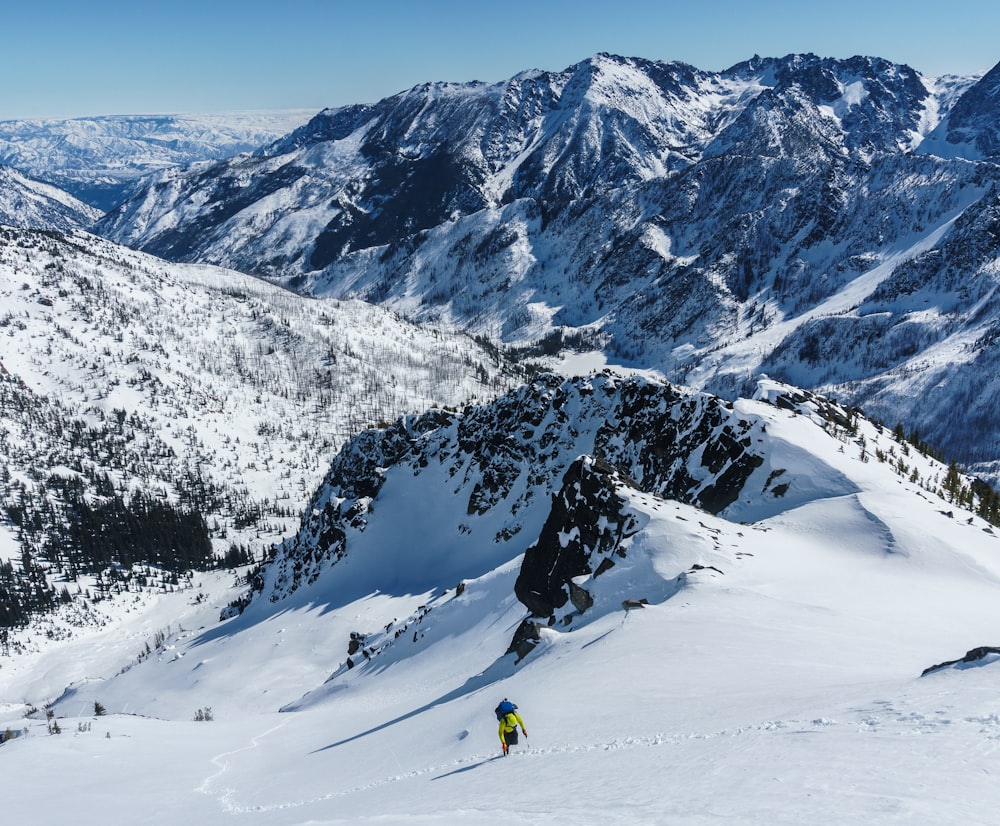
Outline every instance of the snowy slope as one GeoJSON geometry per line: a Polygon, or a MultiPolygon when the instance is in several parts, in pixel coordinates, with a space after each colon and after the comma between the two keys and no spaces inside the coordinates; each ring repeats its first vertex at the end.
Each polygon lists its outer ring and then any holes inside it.
{"type": "Polygon", "coordinates": [[[17,227],[50,230],[65,230],[84,227],[96,221],[102,212],[78,200],[70,194],[40,180],[34,179],[10,167],[0,165],[0,224],[17,227]]]}
{"type": "MultiPolygon", "coordinates": [[[[943,469],[861,418],[840,427],[821,417],[837,411],[768,381],[755,399],[738,401],[732,412],[762,425],[768,465],[793,480],[784,509],[769,500],[759,519],[745,525],[642,490],[619,473],[600,471],[599,499],[630,523],[609,571],[576,578],[595,603],[569,622],[541,628],[539,644],[520,662],[505,650],[528,612],[513,594],[524,560],[519,554],[455,585],[461,562],[441,569],[447,579],[428,589],[430,559],[439,563],[450,517],[469,499],[440,484],[423,487],[424,524],[419,532],[399,516],[411,472],[391,467],[357,538],[358,559],[393,533],[412,550],[398,561],[396,585],[367,594],[365,569],[336,564],[315,581],[272,603],[263,598],[220,626],[212,616],[228,599],[224,581],[204,579],[208,602],[179,610],[161,648],[134,664],[135,652],[160,617],[124,618],[123,633],[67,643],[58,656],[3,659],[0,695],[8,701],[0,720],[28,733],[1,747],[5,778],[20,792],[7,801],[11,816],[39,824],[62,823],[71,809],[134,823],[229,823],[235,817],[265,824],[364,822],[433,823],[539,822],[740,823],[992,822],[998,797],[991,775],[1000,725],[995,690],[997,656],[920,677],[926,667],[995,641],[1000,570],[997,535],[981,521],[926,489],[943,469]],[[492,707],[505,695],[519,703],[529,735],[507,760],[500,758],[492,707]],[[44,719],[22,719],[20,701],[45,702],[73,684],[52,707],[63,734],[48,735],[44,719]],[[366,632],[365,649],[382,649],[346,670],[351,632],[366,632]],[[63,794],[54,796],[38,778],[58,778],[63,794]],[[625,599],[647,598],[649,605],[622,611],[625,599]],[[918,484],[897,466],[903,460],[919,474],[918,484]],[[193,722],[208,707],[215,720],[193,722]],[[95,718],[95,701],[110,713],[95,718]]],[[[735,507],[745,517],[760,501],[755,483],[735,507]]],[[[488,543],[470,533],[467,550],[475,566],[488,543]]],[[[548,497],[534,501],[542,520],[557,510],[548,497]]],[[[432,452],[424,473],[435,473],[432,452]]]]}

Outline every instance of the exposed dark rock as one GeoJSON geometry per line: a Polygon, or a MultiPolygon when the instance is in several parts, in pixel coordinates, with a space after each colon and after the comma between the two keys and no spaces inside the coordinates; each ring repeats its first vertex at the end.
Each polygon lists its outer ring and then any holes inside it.
{"type": "Polygon", "coordinates": [[[594,604],[594,600],[589,592],[575,583],[571,579],[567,582],[570,600],[578,612],[582,614],[594,604]]]}
{"type": "Polygon", "coordinates": [[[621,401],[614,417],[601,429],[595,442],[595,454],[605,457],[617,467],[625,467],[639,483],[634,486],[662,497],[687,502],[717,513],[736,501],[745,481],[764,460],[753,445],[757,423],[736,416],[721,399],[709,396],[691,396],[671,387],[630,383],[622,387],[621,401]],[[693,474],[684,459],[699,449],[703,448],[700,461],[701,473],[693,474]]]}
{"type": "MultiPolygon", "coordinates": [[[[824,420],[846,430],[850,429],[856,424],[858,416],[864,416],[864,412],[860,408],[842,405],[836,401],[813,392],[799,389],[788,388],[785,392],[775,395],[771,402],[778,408],[805,414],[813,413],[818,415],[824,420]]],[[[768,486],[773,479],[785,471],[775,471],[768,480],[768,486]]]]}
{"type": "Polygon", "coordinates": [[[610,557],[605,557],[599,564],[593,575],[595,579],[604,573],[614,567],[615,563],[610,557]]]}
{"type": "Polygon", "coordinates": [[[921,677],[938,670],[963,663],[971,663],[982,659],[991,654],[1000,654],[1000,647],[981,646],[970,650],[961,658],[956,660],[948,661],[931,666],[927,668],[922,672],[921,677]]]}
{"type": "Polygon", "coordinates": [[[634,517],[623,512],[623,503],[616,493],[616,487],[622,483],[620,474],[605,461],[583,456],[572,464],[564,476],[561,490],[553,497],[551,510],[538,539],[526,552],[520,573],[515,583],[515,593],[535,617],[548,617],[571,600],[577,612],[582,613],[593,605],[593,597],[585,590],[571,581],[575,577],[591,574],[613,554],[624,556],[620,542],[636,530],[634,517]]]}
{"type": "Polygon", "coordinates": [[[366,637],[365,634],[358,632],[351,632],[348,648],[348,655],[352,656],[364,645],[366,637]]]}
{"type": "Polygon", "coordinates": [[[524,659],[535,647],[541,640],[540,629],[542,624],[525,619],[517,629],[510,645],[505,653],[516,653],[518,662],[524,659]]]}

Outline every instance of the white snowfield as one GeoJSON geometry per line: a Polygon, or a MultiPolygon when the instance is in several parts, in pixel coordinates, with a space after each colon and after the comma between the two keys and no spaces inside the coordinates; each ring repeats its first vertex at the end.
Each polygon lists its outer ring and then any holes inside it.
{"type": "MultiPolygon", "coordinates": [[[[542,643],[520,664],[504,652],[526,611],[512,594],[520,556],[477,578],[411,594],[436,559],[434,535],[411,535],[412,555],[395,570],[396,587],[341,604],[332,596],[349,592],[354,568],[342,564],[280,603],[257,599],[241,617],[217,623],[218,610],[235,596],[231,575],[203,575],[204,603],[194,604],[189,592],[165,596],[142,612],[122,610],[113,626],[44,647],[41,653],[0,659],[0,728],[27,733],[0,747],[6,818],[22,824],[429,824],[887,824],[995,824],[1000,800],[1000,665],[996,656],[920,676],[924,668],[1000,642],[1000,538],[982,520],[939,498],[873,458],[865,463],[855,438],[834,438],[812,420],[756,401],[740,401],[741,407],[763,417],[775,449],[771,463],[812,481],[807,499],[755,523],[750,495],[719,517],[626,488],[620,491],[643,527],[627,541],[626,558],[599,578],[578,583],[592,591],[596,604],[570,627],[544,628],[542,643]],[[505,696],[517,702],[530,735],[502,759],[492,708],[505,696]],[[383,653],[348,670],[345,665],[352,630],[394,640],[383,653]],[[43,712],[25,720],[23,703],[51,702],[61,734],[48,734],[43,712]],[[145,642],[162,630],[165,644],[135,664],[145,642]],[[622,611],[622,600],[644,598],[650,606],[622,611]],[[194,721],[207,708],[214,720],[194,721]]],[[[893,446],[890,436],[861,421],[869,454],[893,446]]],[[[428,518],[454,510],[454,497],[427,490],[428,518]]],[[[944,470],[912,451],[905,461],[927,481],[944,470]]],[[[391,506],[391,474],[373,508],[391,506]]],[[[365,552],[364,533],[350,553],[365,552]]]]}

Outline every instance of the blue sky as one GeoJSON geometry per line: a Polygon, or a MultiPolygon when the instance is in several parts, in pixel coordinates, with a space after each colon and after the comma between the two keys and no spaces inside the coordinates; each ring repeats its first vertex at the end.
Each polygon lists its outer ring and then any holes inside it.
{"type": "Polygon", "coordinates": [[[315,109],[376,100],[425,81],[499,81],[527,68],[559,70],[601,51],[660,60],[682,60],[706,70],[719,70],[757,54],[770,57],[805,51],[836,58],[868,53],[906,64],[929,76],[985,70],[1000,62],[1000,4],[994,0],[965,0],[955,3],[888,0],[841,0],[820,5],[782,0],[747,2],[604,0],[475,2],[452,0],[350,0],[173,0],[169,3],[126,3],[121,0],[16,1],[5,8],[0,56],[0,119],[292,108],[315,109]]]}

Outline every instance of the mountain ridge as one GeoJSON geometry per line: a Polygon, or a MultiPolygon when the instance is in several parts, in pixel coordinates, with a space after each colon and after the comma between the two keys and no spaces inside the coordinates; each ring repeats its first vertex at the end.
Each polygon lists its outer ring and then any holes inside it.
{"type": "MultiPolygon", "coordinates": [[[[404,418],[384,430],[366,431],[344,446],[308,505],[300,527],[251,578],[254,587],[222,614],[227,618],[250,608],[255,617],[280,605],[351,602],[372,591],[387,597],[440,592],[444,584],[476,579],[525,553],[518,595],[543,620],[578,591],[572,577],[614,567],[614,552],[624,539],[621,527],[604,542],[598,534],[622,521],[616,511],[557,511],[560,501],[582,493],[581,456],[594,468],[591,478],[610,473],[640,493],[682,503],[737,523],[759,523],[817,500],[857,495],[857,483],[808,457],[801,447],[772,439],[763,410],[781,409],[854,449],[863,463],[875,458],[905,478],[936,495],[957,496],[962,485],[931,459],[917,472],[898,455],[911,453],[883,428],[868,424],[859,436],[859,411],[764,378],[754,398],[736,403],[643,377],[623,377],[607,371],[587,377],[541,376],[493,402],[453,412],[439,411],[404,418]],[[575,559],[565,575],[551,557],[578,554],[581,540],[584,548],[604,547],[604,566],[575,559]],[[548,542],[549,561],[532,561],[530,544],[548,542]],[[409,546],[413,536],[427,540],[418,553],[409,546]],[[545,518],[557,520],[555,529],[543,526],[545,518]]],[[[992,513],[988,499],[979,502],[983,515],[992,513]]]]}
{"type": "Polygon", "coordinates": [[[101,211],[83,202],[56,186],[25,174],[9,166],[0,165],[0,224],[29,229],[69,230],[91,224],[101,216],[101,211]]]}
{"type": "Polygon", "coordinates": [[[1000,431],[955,422],[943,397],[932,405],[898,389],[910,376],[931,383],[941,353],[963,366],[970,338],[983,353],[974,371],[961,367],[953,382],[973,393],[977,375],[997,375],[991,333],[1000,323],[992,304],[978,305],[996,282],[990,220],[1000,180],[996,159],[962,155],[961,146],[990,146],[993,72],[971,79],[926,80],[909,67],[869,56],[836,60],[807,55],[751,59],[722,72],[602,54],[560,72],[526,72],[498,84],[426,84],[371,105],[324,111],[292,136],[251,157],[194,171],[170,173],[98,224],[99,232],[170,258],[224,262],[311,294],[356,297],[392,308],[413,320],[450,323],[508,344],[591,347],[626,365],[658,369],[669,379],[735,398],[762,372],[839,397],[928,434],[950,455],[995,479],[1000,455],[1000,431]],[[863,315],[866,300],[895,270],[922,285],[876,318],[863,315]],[[964,139],[943,157],[921,150],[924,141],[962,125],[964,139]],[[818,334],[839,324],[859,351],[839,369],[841,340],[818,334]],[[961,264],[961,284],[940,264],[961,264]]]}
{"type": "MultiPolygon", "coordinates": [[[[794,536],[809,545],[819,534],[848,568],[889,565],[928,565],[945,572],[965,547],[976,546],[987,560],[997,536],[994,526],[963,508],[965,482],[888,430],[833,401],[762,378],[756,398],[731,403],[652,380],[606,372],[587,377],[544,376],[482,408],[404,419],[386,430],[365,432],[344,448],[307,510],[299,531],[253,574],[253,590],[222,613],[243,634],[275,617],[316,612],[335,623],[342,645],[335,647],[330,675],[281,710],[308,713],[346,702],[366,685],[374,692],[397,672],[410,673],[426,660],[456,677],[455,688],[413,713],[422,713],[551,662],[578,633],[591,640],[617,625],[616,614],[658,609],[714,594],[731,593],[725,581],[763,563],[778,583],[783,565],[772,557],[795,558],[794,536]],[[461,636],[490,640],[490,650],[477,652],[471,674],[446,653],[461,636]],[[735,495],[717,515],[698,506],[701,495],[726,476],[735,495]],[[895,507],[909,501],[936,539],[917,551],[916,530],[895,507]],[[684,437],[677,444],[660,427],[670,421],[684,437]],[[534,442],[543,448],[529,460],[517,448],[534,442]],[[793,532],[773,547],[767,537],[791,527],[793,532]],[[746,442],[747,464],[731,451],[746,442]]],[[[981,571],[987,591],[996,586],[995,564],[981,571]]]]}
{"type": "MultiPolygon", "coordinates": [[[[230,269],[168,262],[84,233],[0,229],[0,482],[0,595],[24,597],[64,585],[66,603],[24,628],[0,628],[0,729],[8,815],[20,823],[64,825],[68,805],[117,822],[227,824],[240,815],[273,826],[340,821],[515,823],[650,822],[990,821],[995,815],[996,695],[1000,496],[925,449],[923,422],[955,428],[950,446],[992,455],[999,195],[993,161],[914,153],[915,140],[957,109],[955,88],[873,60],[755,59],[719,87],[718,117],[671,122],[672,109],[644,110],[652,86],[688,112],[715,77],[684,66],[600,56],[557,77],[523,72],[502,129],[479,108],[470,139],[492,151],[459,158],[442,152],[469,99],[495,87],[475,86],[428,86],[381,108],[377,128],[365,120],[379,105],[316,120],[318,144],[299,131],[281,151],[163,173],[131,215],[134,228],[162,234],[179,214],[190,223],[163,242],[186,256],[208,204],[233,253],[271,230],[272,256],[255,269],[274,275],[315,239],[281,210],[342,218],[321,222],[330,264],[311,286],[356,297],[303,296],[230,269]],[[419,325],[357,300],[361,294],[423,321],[442,320],[544,352],[568,370],[567,347],[595,347],[674,378],[598,369],[528,375],[486,340],[419,325]],[[530,731],[503,761],[492,708],[502,696],[518,701],[530,731]],[[121,523],[141,520],[139,565],[114,557],[94,572],[87,543],[114,550],[121,523]],[[224,570],[190,570],[203,536],[224,557],[227,542],[253,546],[253,565],[235,549],[224,570]],[[920,435],[864,416],[862,398],[920,425],[920,435]],[[334,200],[321,174],[328,164],[344,175],[334,200]],[[650,142],[669,133],[684,141],[649,153],[650,142]],[[835,399],[787,382],[836,389],[835,399]],[[55,775],[70,797],[37,780],[55,775]],[[19,558],[22,589],[8,585],[19,558]]],[[[969,152],[995,123],[959,119],[943,131],[969,152]]]]}

